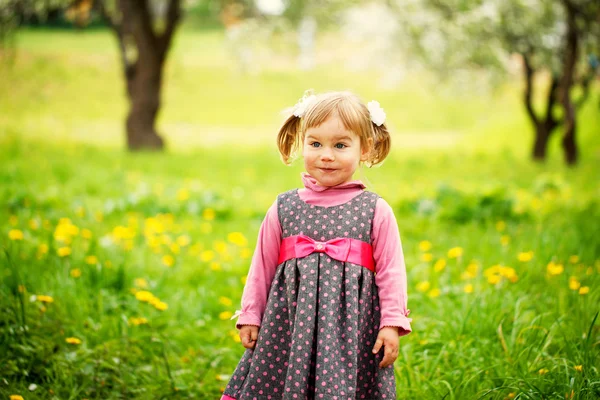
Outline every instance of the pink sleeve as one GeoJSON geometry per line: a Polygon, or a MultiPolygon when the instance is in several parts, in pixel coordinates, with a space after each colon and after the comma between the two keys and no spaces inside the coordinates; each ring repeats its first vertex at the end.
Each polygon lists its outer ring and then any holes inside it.
{"type": "Polygon", "coordinates": [[[242,309],[236,325],[238,329],[243,325],[251,325],[260,326],[266,305],[267,298],[277,265],[281,240],[281,229],[278,217],[277,204],[276,200],[273,205],[269,208],[260,228],[256,246],[247,278],[242,297],[242,309]]]}
{"type": "Polygon", "coordinates": [[[408,318],[409,311],[407,307],[407,286],[406,271],[399,233],[395,217],[391,208],[386,201],[381,198],[377,202],[374,216],[372,238],[373,252],[376,268],[376,282],[380,299],[381,316],[380,329],[386,326],[398,327],[400,336],[409,334],[412,330],[410,323],[412,319],[408,318]]]}

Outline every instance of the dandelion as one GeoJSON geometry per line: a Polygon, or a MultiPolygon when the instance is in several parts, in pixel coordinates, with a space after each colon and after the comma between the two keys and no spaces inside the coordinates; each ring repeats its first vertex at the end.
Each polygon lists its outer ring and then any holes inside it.
{"type": "Polygon", "coordinates": [[[420,282],[416,285],[416,289],[421,292],[425,292],[429,290],[430,286],[431,286],[429,281],[424,281],[420,282]]]}
{"type": "Polygon", "coordinates": [[[81,231],[81,235],[84,239],[88,239],[88,240],[92,238],[93,236],[93,234],[91,230],[89,229],[82,229],[81,231]]]}
{"type": "Polygon", "coordinates": [[[489,283],[493,285],[499,284],[501,280],[501,276],[496,274],[492,274],[487,277],[489,283]]]}
{"type": "Polygon", "coordinates": [[[168,267],[172,267],[174,265],[175,261],[174,257],[171,255],[164,255],[162,258],[162,264],[168,267]]]}
{"type": "Polygon", "coordinates": [[[9,400],[24,400],[24,398],[20,395],[19,395],[14,394],[9,396],[9,400]]]}
{"type": "Polygon", "coordinates": [[[210,265],[211,270],[215,271],[219,271],[223,268],[221,268],[221,264],[217,262],[211,262],[210,265]]]}
{"type": "Polygon", "coordinates": [[[547,271],[549,275],[560,275],[564,270],[564,268],[562,264],[557,264],[552,261],[547,265],[547,271]]]}
{"type": "Polygon", "coordinates": [[[37,295],[36,297],[38,301],[39,301],[43,303],[53,303],[54,301],[54,300],[51,296],[43,295],[37,295]]]}
{"type": "Polygon", "coordinates": [[[218,240],[213,242],[213,245],[217,253],[221,254],[222,255],[227,253],[227,246],[226,242],[218,240]]]}
{"type": "Polygon", "coordinates": [[[148,286],[148,282],[143,278],[136,278],[134,281],[134,285],[139,288],[147,288],[148,286]]]}
{"type": "Polygon", "coordinates": [[[581,365],[578,365],[574,366],[574,369],[579,372],[582,372],[583,370],[583,366],[581,365]]]}
{"type": "Polygon", "coordinates": [[[190,193],[188,189],[184,188],[177,190],[177,192],[176,197],[179,202],[183,202],[189,199],[190,197],[190,193]]]}
{"type": "Polygon", "coordinates": [[[436,288],[429,290],[428,296],[431,298],[434,298],[439,297],[439,296],[441,293],[440,289],[436,288]]]}
{"type": "Polygon", "coordinates": [[[214,220],[216,215],[215,209],[207,208],[203,210],[202,216],[205,220],[210,221],[214,220]]]}
{"type": "Polygon", "coordinates": [[[65,257],[71,255],[71,251],[72,252],[70,247],[65,246],[57,249],[57,254],[61,257],[65,257]]]}
{"type": "Polygon", "coordinates": [[[15,241],[22,241],[24,237],[23,233],[21,230],[15,229],[11,229],[8,235],[10,240],[15,241]]]}
{"type": "Polygon", "coordinates": [[[510,392],[507,397],[508,399],[512,399],[516,397],[516,394],[514,392],[510,392]]]}
{"type": "Polygon", "coordinates": [[[66,338],[65,341],[70,344],[73,344],[78,345],[82,343],[83,342],[79,339],[75,337],[68,337],[70,338],[66,338]]]}
{"type": "Polygon", "coordinates": [[[148,291],[139,291],[135,293],[135,295],[136,299],[143,302],[148,302],[156,297],[150,292],[148,291]]]}
{"type": "Polygon", "coordinates": [[[232,304],[232,300],[226,297],[222,296],[219,299],[219,303],[226,306],[231,306],[232,304]]]}
{"type": "Polygon", "coordinates": [[[191,240],[189,236],[185,235],[179,235],[176,240],[177,244],[181,247],[185,247],[189,245],[191,242],[191,240]]]}
{"type": "Polygon", "coordinates": [[[510,236],[506,235],[502,235],[500,239],[500,241],[503,246],[507,246],[510,242],[510,236]]]}
{"type": "Polygon", "coordinates": [[[43,243],[38,246],[37,254],[37,258],[40,259],[45,255],[48,253],[49,249],[48,245],[45,243],[43,243]]]}
{"type": "Polygon", "coordinates": [[[179,254],[180,252],[180,247],[177,243],[173,243],[172,245],[171,243],[170,249],[173,254],[179,254]]]}
{"type": "Polygon", "coordinates": [[[212,250],[205,250],[201,253],[200,257],[201,261],[206,262],[210,261],[214,258],[215,254],[212,250]]]}
{"type": "Polygon", "coordinates": [[[534,253],[533,251],[528,251],[526,252],[520,252],[517,257],[520,262],[527,262],[533,259],[534,253]]]}
{"type": "Polygon", "coordinates": [[[148,323],[148,321],[146,318],[142,317],[131,317],[129,320],[132,324],[136,326],[143,325],[148,323]]]}
{"type": "Polygon", "coordinates": [[[580,259],[579,256],[575,255],[573,255],[569,257],[569,261],[571,264],[575,264],[579,262],[580,259]]]}
{"type": "Polygon", "coordinates": [[[86,264],[91,265],[95,265],[98,263],[98,259],[96,256],[92,255],[87,255],[84,260],[86,264]]]}
{"type": "Polygon", "coordinates": [[[580,286],[579,293],[581,295],[585,295],[589,293],[590,288],[587,286],[582,286],[581,288],[580,286]]]}
{"type": "Polygon", "coordinates": [[[40,225],[38,221],[35,219],[31,219],[30,221],[29,219],[28,225],[31,230],[38,230],[40,225]]]}
{"type": "Polygon", "coordinates": [[[445,259],[438,259],[434,265],[434,271],[439,272],[443,270],[446,267],[447,263],[445,259]]]}
{"type": "Polygon", "coordinates": [[[474,289],[473,285],[472,284],[468,284],[463,287],[464,292],[468,294],[473,293],[474,289]]]}
{"type": "Polygon", "coordinates": [[[228,333],[231,338],[232,338],[234,342],[239,343],[241,342],[241,340],[239,336],[239,334],[237,330],[230,330],[228,333]]]}
{"type": "Polygon", "coordinates": [[[244,259],[247,259],[251,257],[252,255],[252,250],[248,248],[243,248],[240,253],[240,257],[244,259]]]}
{"type": "Polygon", "coordinates": [[[432,247],[432,246],[431,242],[427,240],[424,240],[419,243],[419,249],[424,252],[425,252],[429,251],[432,247]]]}
{"type": "Polygon", "coordinates": [[[79,268],[75,268],[70,271],[70,273],[71,277],[75,278],[79,278],[81,275],[81,270],[79,268]]]}
{"type": "Polygon", "coordinates": [[[164,310],[168,309],[168,304],[164,302],[160,301],[159,301],[154,304],[153,304],[156,309],[160,311],[164,311],[164,310]]]}
{"type": "Polygon", "coordinates": [[[495,226],[497,231],[499,232],[503,232],[506,228],[506,223],[503,221],[498,221],[495,226]]]}
{"type": "Polygon", "coordinates": [[[454,247],[449,250],[448,251],[447,255],[449,259],[461,257],[463,253],[463,249],[460,247],[454,247]]]}
{"type": "Polygon", "coordinates": [[[420,255],[420,259],[425,262],[428,262],[432,261],[433,257],[434,256],[430,253],[423,253],[420,255]]]}
{"type": "Polygon", "coordinates": [[[230,242],[240,247],[242,247],[246,246],[248,242],[245,236],[240,232],[230,232],[227,237],[229,242],[230,242]]]}
{"type": "Polygon", "coordinates": [[[581,285],[581,284],[575,276],[571,276],[569,279],[569,287],[570,289],[575,291],[580,289],[581,285]]]}
{"type": "Polygon", "coordinates": [[[224,311],[219,314],[219,318],[222,320],[227,320],[231,318],[233,314],[231,311],[224,311]]]}
{"type": "Polygon", "coordinates": [[[538,373],[539,375],[543,375],[548,373],[549,371],[548,369],[544,368],[543,368],[539,370],[538,373]]]}

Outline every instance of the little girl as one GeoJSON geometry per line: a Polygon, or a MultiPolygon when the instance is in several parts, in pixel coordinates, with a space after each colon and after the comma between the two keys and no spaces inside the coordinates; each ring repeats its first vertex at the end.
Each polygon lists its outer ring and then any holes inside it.
{"type": "Polygon", "coordinates": [[[243,295],[237,326],[245,352],[224,392],[222,400],[303,399],[396,399],[393,363],[397,359],[399,337],[412,332],[407,307],[406,273],[397,225],[391,207],[375,193],[366,191],[363,183],[351,178],[361,162],[369,166],[382,162],[389,153],[390,137],[384,122],[386,116],[378,102],[372,101],[366,106],[353,94],[345,91],[303,97],[279,131],[278,146],[284,163],[289,164],[294,151],[301,147],[306,172],[301,175],[304,187],[280,194],[268,211],[262,224],[243,295]]]}

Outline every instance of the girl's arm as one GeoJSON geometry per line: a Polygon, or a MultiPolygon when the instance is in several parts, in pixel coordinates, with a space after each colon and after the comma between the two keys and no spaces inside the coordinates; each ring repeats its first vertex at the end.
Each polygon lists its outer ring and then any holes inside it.
{"type": "Polygon", "coordinates": [[[236,325],[238,329],[244,325],[251,325],[260,326],[266,305],[267,298],[274,275],[276,270],[281,240],[281,229],[278,217],[277,208],[277,200],[270,206],[260,228],[256,246],[247,278],[242,297],[242,310],[236,325]]]}
{"type": "Polygon", "coordinates": [[[380,329],[387,326],[392,327],[397,327],[400,336],[409,334],[412,330],[410,323],[412,319],[408,318],[409,311],[407,307],[407,286],[406,271],[399,233],[395,217],[391,208],[385,200],[378,198],[374,215],[372,236],[373,254],[376,267],[376,283],[378,287],[380,302],[381,314],[380,329]]]}

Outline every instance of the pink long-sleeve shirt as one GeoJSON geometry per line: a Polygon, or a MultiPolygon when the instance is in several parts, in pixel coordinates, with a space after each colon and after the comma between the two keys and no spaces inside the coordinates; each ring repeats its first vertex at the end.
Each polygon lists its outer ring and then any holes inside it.
{"type": "MultiPolygon", "coordinates": [[[[376,271],[375,281],[379,292],[381,315],[380,328],[387,326],[397,327],[401,337],[411,332],[409,313],[407,306],[407,285],[405,264],[396,220],[390,205],[380,197],[375,208],[371,237],[376,271]]],[[[260,228],[256,247],[242,297],[242,307],[236,326],[239,328],[244,325],[260,326],[265,309],[270,288],[277,267],[282,234],[277,211],[277,200],[269,209],[260,228]]],[[[299,197],[308,204],[327,207],[339,205],[347,202],[364,191],[365,185],[358,180],[332,187],[319,186],[310,175],[303,173],[302,178],[305,187],[299,190],[299,197]]]]}

